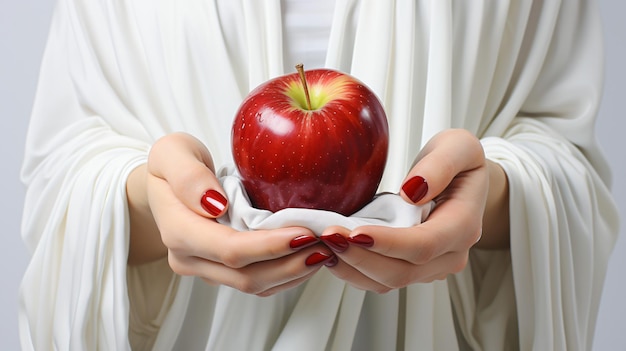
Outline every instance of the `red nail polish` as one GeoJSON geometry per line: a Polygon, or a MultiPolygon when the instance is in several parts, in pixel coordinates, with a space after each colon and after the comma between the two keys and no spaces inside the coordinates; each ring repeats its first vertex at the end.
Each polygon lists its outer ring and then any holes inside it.
{"type": "Polygon", "coordinates": [[[211,189],[206,192],[202,197],[200,202],[203,209],[213,216],[217,216],[222,213],[225,208],[226,208],[227,200],[222,194],[216,191],[211,189]]]}
{"type": "Polygon", "coordinates": [[[330,248],[334,251],[339,253],[343,252],[347,250],[349,245],[347,240],[343,236],[339,234],[332,234],[328,235],[324,235],[319,238],[330,248]]]}
{"type": "Polygon", "coordinates": [[[312,254],[305,260],[305,264],[308,266],[313,266],[327,262],[331,260],[334,256],[334,255],[321,252],[316,252],[312,254]]]}
{"type": "Polygon", "coordinates": [[[415,176],[406,181],[402,187],[402,189],[407,196],[414,202],[418,202],[420,200],[425,196],[428,191],[428,185],[423,177],[419,176],[415,176]]]}
{"type": "Polygon", "coordinates": [[[318,238],[313,236],[301,235],[291,240],[289,246],[293,249],[301,249],[312,245],[318,242],[319,240],[318,238]]]}
{"type": "Polygon", "coordinates": [[[374,239],[368,235],[364,234],[359,234],[353,237],[348,237],[347,240],[348,242],[364,247],[369,248],[373,246],[374,244],[374,239]]]}

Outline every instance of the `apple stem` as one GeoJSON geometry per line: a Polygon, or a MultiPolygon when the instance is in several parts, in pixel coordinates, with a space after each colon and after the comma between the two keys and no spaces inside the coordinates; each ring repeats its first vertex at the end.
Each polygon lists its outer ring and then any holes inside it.
{"type": "Polygon", "coordinates": [[[307,106],[308,110],[312,110],[312,109],[308,87],[306,80],[304,68],[302,63],[300,63],[295,66],[298,72],[304,89],[307,106]]]}

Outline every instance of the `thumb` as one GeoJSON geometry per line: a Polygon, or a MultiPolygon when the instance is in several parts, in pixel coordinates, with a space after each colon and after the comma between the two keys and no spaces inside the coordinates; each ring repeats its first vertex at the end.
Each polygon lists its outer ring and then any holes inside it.
{"type": "Polygon", "coordinates": [[[183,133],[174,133],[165,136],[155,142],[150,151],[148,162],[148,172],[154,176],[162,179],[168,183],[177,199],[190,209],[200,215],[210,218],[219,217],[225,213],[229,204],[223,189],[214,173],[214,166],[210,153],[203,143],[191,135],[183,133]]]}
{"type": "Polygon", "coordinates": [[[400,194],[407,202],[415,204],[422,205],[430,201],[445,190],[454,178],[465,172],[485,165],[484,151],[480,142],[475,136],[468,131],[461,129],[449,129],[435,135],[424,147],[418,155],[416,163],[403,182],[400,194]]]}

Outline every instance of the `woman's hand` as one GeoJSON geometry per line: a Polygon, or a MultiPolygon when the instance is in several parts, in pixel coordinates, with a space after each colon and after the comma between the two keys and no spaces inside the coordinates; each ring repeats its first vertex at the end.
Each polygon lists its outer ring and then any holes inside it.
{"type": "Polygon", "coordinates": [[[306,228],[294,227],[271,230],[240,232],[219,223],[214,219],[226,213],[228,202],[214,172],[211,156],[202,143],[188,134],[176,133],[161,138],[152,146],[147,165],[129,177],[129,185],[134,182],[135,188],[129,186],[129,207],[135,207],[136,211],[131,211],[131,238],[129,264],[141,263],[167,255],[170,266],[177,274],[198,276],[210,284],[221,284],[233,287],[247,293],[265,296],[293,287],[309,279],[322,265],[335,259],[333,253],[321,244],[312,232],[306,228]],[[145,175],[145,194],[142,198],[139,184],[142,171],[145,175]],[[147,213],[155,220],[148,220],[147,213]]]}
{"type": "Polygon", "coordinates": [[[382,293],[418,282],[430,282],[460,271],[466,266],[470,248],[480,240],[486,242],[485,246],[493,248],[506,247],[508,243],[508,190],[504,173],[496,164],[487,162],[480,141],[474,136],[465,130],[447,130],[433,137],[420,153],[416,164],[407,177],[400,193],[406,201],[420,206],[434,199],[436,205],[424,223],[408,228],[394,228],[379,226],[362,226],[350,231],[345,228],[335,226],[326,229],[321,238],[338,255],[339,261],[331,270],[333,274],[359,288],[382,293]],[[496,228],[503,231],[495,235],[481,239],[483,227],[496,228]],[[488,208],[497,209],[501,212],[483,216],[488,198],[490,202],[488,208]]]}

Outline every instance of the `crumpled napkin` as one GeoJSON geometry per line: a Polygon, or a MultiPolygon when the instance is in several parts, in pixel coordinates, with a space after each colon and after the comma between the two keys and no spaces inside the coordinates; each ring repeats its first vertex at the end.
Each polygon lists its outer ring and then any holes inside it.
{"type": "Polygon", "coordinates": [[[351,230],[361,225],[379,225],[393,227],[409,227],[420,223],[424,221],[433,207],[432,203],[422,206],[417,206],[406,202],[398,194],[386,193],[380,193],[368,204],[359,211],[348,217],[329,211],[311,209],[291,208],[278,211],[274,213],[267,210],[263,210],[252,207],[235,167],[229,166],[219,170],[217,174],[229,200],[229,206],[228,213],[219,219],[220,223],[228,225],[237,230],[243,231],[248,230],[273,229],[290,226],[300,226],[308,228],[319,236],[327,226],[336,225],[345,227],[351,230]]]}

